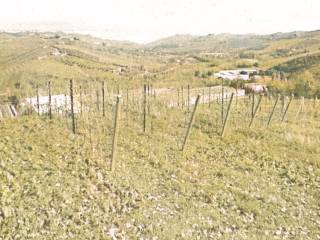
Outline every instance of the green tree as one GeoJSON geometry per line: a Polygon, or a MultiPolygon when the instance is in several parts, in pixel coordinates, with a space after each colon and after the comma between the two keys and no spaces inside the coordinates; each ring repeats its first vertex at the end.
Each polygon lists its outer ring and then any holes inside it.
{"type": "Polygon", "coordinates": [[[314,78],[313,74],[308,71],[304,71],[304,72],[299,74],[294,77],[294,93],[299,96],[303,96],[310,97],[314,96],[318,91],[319,87],[319,83],[316,82],[314,78]]]}

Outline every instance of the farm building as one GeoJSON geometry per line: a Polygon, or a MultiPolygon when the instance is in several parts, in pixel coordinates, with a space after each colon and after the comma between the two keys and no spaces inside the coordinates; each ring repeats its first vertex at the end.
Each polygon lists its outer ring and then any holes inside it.
{"type": "MultiPolygon", "coordinates": [[[[220,101],[222,100],[222,91],[221,86],[213,86],[215,87],[196,88],[191,90],[190,93],[190,105],[194,105],[198,94],[201,94],[201,99],[200,104],[207,104],[211,102],[220,101]]],[[[161,96],[166,98],[164,99],[171,99],[167,102],[167,106],[171,107],[175,107],[179,106],[179,104],[186,106],[188,105],[188,99],[186,95],[188,93],[185,93],[185,97],[183,99],[181,91],[179,95],[180,97],[178,102],[176,97],[177,93],[177,89],[172,89],[167,92],[163,91],[161,96]]],[[[229,87],[223,87],[224,91],[223,92],[223,99],[229,99],[233,93],[235,97],[241,97],[245,96],[245,90],[243,89],[237,89],[229,87]]],[[[157,99],[161,98],[162,97],[157,94],[157,99]]]]}
{"type": "MultiPolygon", "coordinates": [[[[53,113],[64,114],[62,113],[67,113],[71,112],[71,97],[63,94],[59,94],[61,95],[52,95],[51,98],[51,109],[53,113]]],[[[33,97],[29,98],[26,98],[24,102],[20,106],[25,109],[31,108],[33,112],[38,112],[38,104],[37,97],[33,97]]],[[[39,99],[39,113],[42,114],[48,114],[49,112],[49,96],[40,96],[39,99]]],[[[74,100],[74,112],[76,113],[80,113],[80,103],[76,100],[74,100]]]]}
{"type": "Polygon", "coordinates": [[[239,79],[240,80],[244,80],[246,81],[250,79],[251,74],[256,74],[259,72],[255,69],[241,69],[237,70],[226,70],[218,72],[219,73],[214,74],[215,77],[224,79],[225,80],[235,80],[239,79]]]}

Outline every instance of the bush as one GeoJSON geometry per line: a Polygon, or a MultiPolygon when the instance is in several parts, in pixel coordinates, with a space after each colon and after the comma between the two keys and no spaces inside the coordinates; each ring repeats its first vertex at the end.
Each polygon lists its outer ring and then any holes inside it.
{"type": "Polygon", "coordinates": [[[286,82],[287,81],[282,81],[278,79],[273,80],[268,83],[268,87],[269,91],[275,93],[279,93],[287,95],[289,95],[292,93],[296,95],[294,96],[300,96],[309,97],[320,96],[320,83],[317,82],[314,78],[313,74],[308,71],[306,71],[293,76],[292,76],[290,81],[286,82]]]}
{"type": "Polygon", "coordinates": [[[239,54],[239,57],[242,59],[250,58],[251,59],[255,58],[255,54],[252,52],[243,52],[239,54]]]}
{"type": "Polygon", "coordinates": [[[301,73],[293,77],[294,91],[295,95],[299,96],[312,97],[316,95],[318,95],[319,91],[320,84],[314,79],[313,74],[308,71],[304,71],[306,72],[301,73]]]}
{"type": "Polygon", "coordinates": [[[238,69],[239,68],[249,68],[253,66],[253,64],[249,62],[244,61],[237,64],[238,69]]]}

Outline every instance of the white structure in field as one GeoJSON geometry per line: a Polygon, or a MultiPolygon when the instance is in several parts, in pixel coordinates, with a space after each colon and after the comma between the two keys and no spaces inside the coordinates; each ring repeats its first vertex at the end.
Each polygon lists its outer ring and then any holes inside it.
{"type": "MultiPolygon", "coordinates": [[[[71,111],[71,97],[63,94],[59,94],[61,95],[52,95],[51,98],[51,107],[52,113],[59,113],[57,114],[70,113],[71,111]]],[[[49,96],[40,96],[39,99],[39,113],[42,114],[48,114],[49,112],[49,96]]],[[[21,105],[25,107],[31,107],[36,113],[38,110],[37,101],[37,97],[33,97],[29,98],[26,98],[25,100],[21,105]]],[[[78,101],[74,100],[74,112],[76,113],[80,113],[80,104],[78,101]]]]}
{"type": "Polygon", "coordinates": [[[239,79],[240,80],[244,80],[246,81],[250,79],[250,74],[256,74],[259,72],[255,69],[241,69],[237,70],[227,70],[221,71],[217,73],[214,74],[215,77],[224,79],[225,80],[235,80],[239,79]]]}
{"type": "MultiPolygon", "coordinates": [[[[235,98],[236,97],[244,97],[245,95],[245,89],[237,89],[229,87],[224,87],[223,96],[222,95],[222,91],[221,86],[214,86],[216,87],[211,87],[211,91],[209,92],[210,87],[202,88],[195,89],[191,90],[190,103],[190,105],[194,105],[198,94],[201,94],[200,104],[209,104],[207,103],[218,101],[218,102],[222,101],[222,97],[224,99],[230,99],[233,92],[235,98]]],[[[171,98],[167,105],[168,106],[172,108],[177,107],[178,103],[176,99],[172,98],[172,95],[171,98]]],[[[186,96],[183,101],[183,103],[181,100],[180,104],[186,106],[188,105],[188,100],[186,96]]]]}

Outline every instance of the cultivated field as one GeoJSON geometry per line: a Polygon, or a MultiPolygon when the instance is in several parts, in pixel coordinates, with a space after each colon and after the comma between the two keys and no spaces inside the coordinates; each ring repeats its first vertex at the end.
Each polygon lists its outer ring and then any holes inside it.
{"type": "Polygon", "coordinates": [[[93,44],[96,40],[84,35],[79,41],[68,35],[52,38],[47,34],[14,36],[0,33],[0,107],[14,106],[19,114],[16,118],[4,117],[0,119],[0,239],[214,239],[320,239],[320,161],[320,103],[317,97],[318,71],[314,63],[307,72],[296,72],[288,79],[266,76],[257,82],[269,84],[270,92],[262,94],[243,94],[240,84],[237,91],[234,83],[213,78],[212,72],[235,67],[244,59],[237,56],[254,52],[262,70],[289,67],[280,63],[300,64],[305,53],[303,46],[315,55],[319,45],[308,43],[308,37],[319,39],[317,32],[290,38],[248,37],[249,42],[230,37],[224,44],[229,47],[221,57],[203,57],[203,47],[213,46],[222,47],[216,37],[208,37],[208,42],[191,41],[185,48],[165,48],[161,42],[145,46],[113,42],[93,44]],[[299,83],[299,76],[310,76],[299,83]],[[300,51],[290,52],[294,47],[300,51]],[[248,46],[242,46],[243,42],[248,42],[248,46]],[[296,56],[296,62],[289,61],[296,56]],[[278,51],[285,47],[288,51],[278,51]]]}

